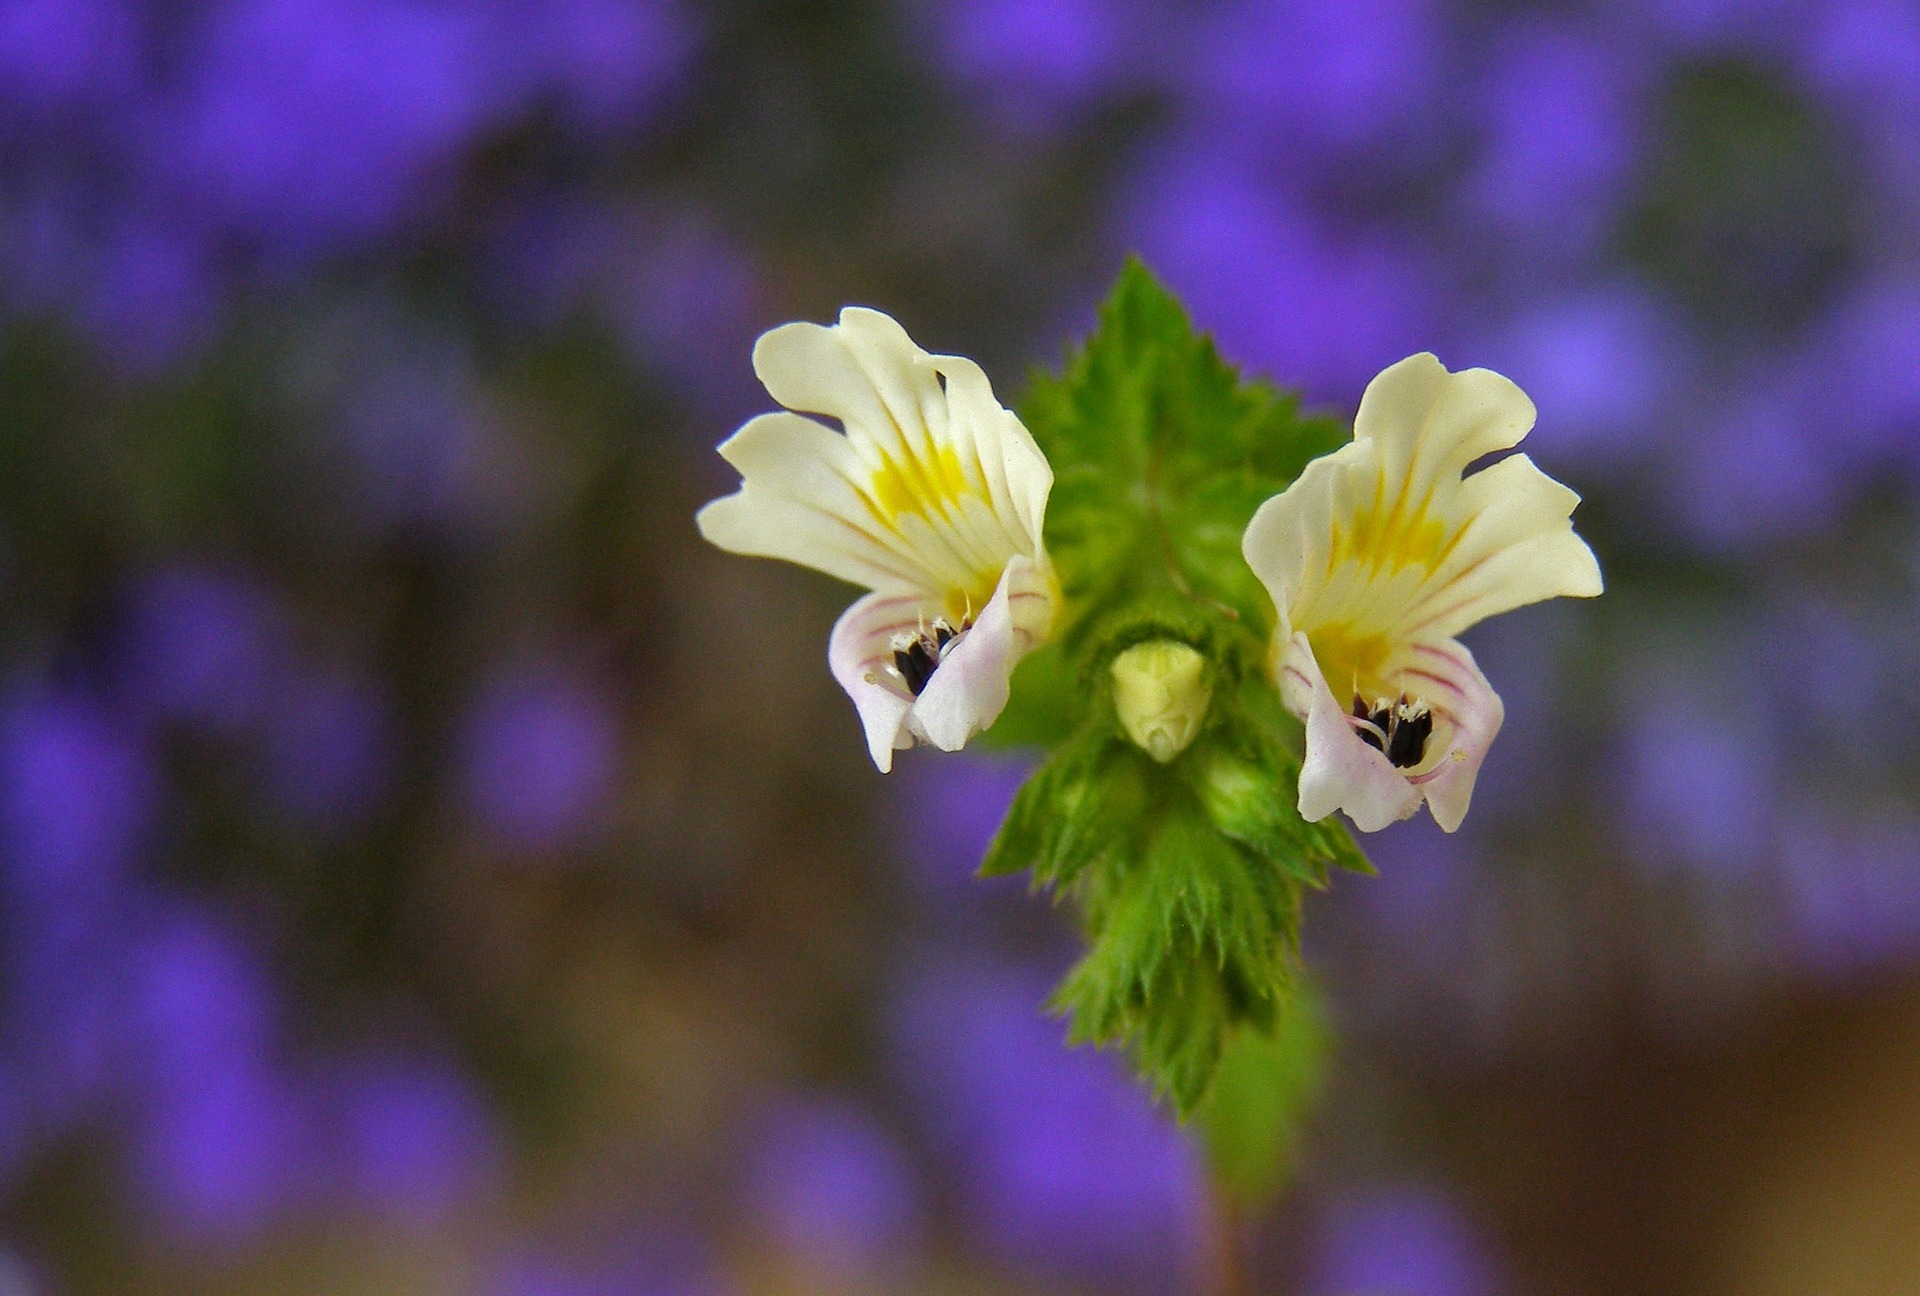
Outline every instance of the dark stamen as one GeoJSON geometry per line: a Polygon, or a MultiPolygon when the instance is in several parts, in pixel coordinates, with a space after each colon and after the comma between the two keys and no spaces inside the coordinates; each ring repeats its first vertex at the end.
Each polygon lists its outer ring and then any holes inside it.
{"type": "Polygon", "coordinates": [[[1371,709],[1362,696],[1356,693],[1351,714],[1354,719],[1366,723],[1354,726],[1361,740],[1384,754],[1395,768],[1410,768],[1421,763],[1433,728],[1433,716],[1424,703],[1410,702],[1404,693],[1396,701],[1371,709]]]}
{"type": "Polygon", "coordinates": [[[906,647],[894,650],[894,663],[911,694],[917,697],[922,693],[939,663],[936,654],[938,648],[930,648],[927,638],[918,638],[906,647]]]}
{"type": "Polygon", "coordinates": [[[1363,726],[1356,726],[1356,731],[1361,739],[1376,750],[1385,750],[1381,734],[1386,732],[1386,712],[1371,713],[1363,698],[1356,694],[1352,714],[1355,719],[1367,721],[1371,724],[1379,726],[1380,733],[1363,726]]]}
{"type": "Polygon", "coordinates": [[[1423,709],[1415,714],[1404,714],[1408,709],[1403,700],[1401,706],[1396,707],[1385,750],[1389,762],[1397,768],[1408,768],[1419,764],[1423,757],[1426,744],[1433,727],[1432,711],[1423,709]]]}

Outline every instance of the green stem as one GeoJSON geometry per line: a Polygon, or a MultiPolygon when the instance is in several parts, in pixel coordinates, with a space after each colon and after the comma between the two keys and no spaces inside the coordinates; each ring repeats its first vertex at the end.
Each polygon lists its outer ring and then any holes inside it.
{"type": "Polygon", "coordinates": [[[1211,1184],[1208,1196],[1208,1242],[1202,1281],[1203,1296],[1255,1296],[1248,1261],[1246,1242],[1246,1220],[1242,1209],[1217,1181],[1211,1184]]]}

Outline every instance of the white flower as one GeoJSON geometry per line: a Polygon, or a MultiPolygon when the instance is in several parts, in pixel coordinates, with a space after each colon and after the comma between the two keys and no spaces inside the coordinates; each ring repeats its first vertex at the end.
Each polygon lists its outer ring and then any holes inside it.
{"type": "Polygon", "coordinates": [[[1299,789],[1299,810],[1311,822],[1341,809],[1365,832],[1415,814],[1424,799],[1443,830],[1454,831],[1465,816],[1480,765],[1503,720],[1503,705],[1456,636],[1485,617],[1555,596],[1593,597],[1603,589],[1597,561],[1570,525],[1577,494],[1543,474],[1525,455],[1512,455],[1464,477],[1476,459],[1517,445],[1535,423],[1534,404],[1511,380],[1483,368],[1450,373],[1429,353],[1393,365],[1370,382],[1356,416],[1354,442],[1311,463],[1293,485],[1258,509],[1243,538],[1243,552],[1279,611],[1271,664],[1287,706],[1307,723],[1307,752],[1299,789]]]}
{"type": "Polygon", "coordinates": [[[1008,700],[1010,675],[1017,661],[1051,632],[1058,588],[1042,544],[1042,524],[1053,473],[1019,418],[996,401],[984,372],[970,359],[927,354],[889,315],[849,306],[834,327],[792,322],[763,334],[752,352],[755,373],[780,405],[839,420],[845,435],[796,412],[756,416],[718,448],[743,477],[739,492],[705,505],[696,519],[705,539],[732,552],[791,560],[869,589],[836,623],[828,645],[831,671],[856,704],[876,766],[889,771],[893,752],[921,739],[951,752],[996,719],[1008,700]]]}

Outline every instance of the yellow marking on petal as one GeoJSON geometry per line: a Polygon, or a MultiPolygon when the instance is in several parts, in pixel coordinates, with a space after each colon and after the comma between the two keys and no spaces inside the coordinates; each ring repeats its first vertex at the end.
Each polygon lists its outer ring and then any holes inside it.
{"type": "Polygon", "coordinates": [[[1344,520],[1335,518],[1328,567],[1330,576],[1343,561],[1353,560],[1377,575],[1413,566],[1431,573],[1442,564],[1458,542],[1460,530],[1449,527],[1445,521],[1430,514],[1433,493],[1431,488],[1410,511],[1406,493],[1396,494],[1389,504],[1386,498],[1386,484],[1382,468],[1371,502],[1344,520]]]}
{"type": "Polygon", "coordinates": [[[1316,628],[1308,636],[1316,661],[1335,696],[1344,702],[1349,700],[1347,691],[1356,691],[1369,700],[1386,693],[1386,667],[1392,652],[1392,645],[1384,635],[1377,633],[1358,633],[1350,626],[1335,624],[1316,628]]]}
{"type": "MultiPolygon", "coordinates": [[[[904,523],[915,516],[939,535],[954,540],[967,498],[977,499],[992,508],[992,501],[982,488],[969,481],[956,448],[941,444],[932,457],[910,456],[901,460],[881,452],[881,462],[864,487],[856,488],[873,521],[900,540],[911,544],[904,523]]],[[[989,569],[975,569],[966,574],[963,585],[951,589],[943,599],[945,613],[957,626],[963,617],[970,618],[989,600],[998,581],[1003,564],[996,563],[989,569]]],[[[963,542],[948,551],[964,568],[980,557],[969,553],[963,542]]]]}
{"type": "Polygon", "coordinates": [[[997,583],[997,573],[992,583],[988,585],[984,596],[976,596],[973,591],[962,588],[951,589],[945,595],[944,610],[947,621],[956,626],[970,623],[992,595],[992,585],[997,583]]]}
{"type": "Polygon", "coordinates": [[[963,496],[980,494],[967,479],[956,450],[950,445],[941,445],[931,460],[915,457],[903,462],[887,456],[872,476],[867,493],[890,526],[901,516],[918,515],[930,520],[954,514],[963,496]]]}

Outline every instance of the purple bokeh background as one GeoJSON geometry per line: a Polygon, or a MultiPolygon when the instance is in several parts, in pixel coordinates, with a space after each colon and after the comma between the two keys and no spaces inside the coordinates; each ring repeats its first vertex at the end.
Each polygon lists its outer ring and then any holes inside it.
{"type": "Polygon", "coordinates": [[[747,361],[758,331],[859,301],[890,308],[930,347],[980,356],[1010,399],[1028,362],[1053,363],[1126,251],[1140,251],[1233,361],[1343,412],[1379,368],[1418,349],[1513,376],[1541,409],[1529,453],[1576,489],[1610,589],[1596,604],[1526,610],[1469,636],[1509,713],[1462,834],[1407,824],[1367,843],[1381,871],[1312,901],[1307,944],[1348,1052],[1338,1108],[1262,1254],[1281,1292],[1465,1296],[1524,1290],[1576,1226],[1527,1228],[1527,1191],[1455,1148],[1493,1145],[1493,1119],[1448,1143],[1505,1075],[1577,1076],[1598,1050],[1619,1070],[1804,998],[1840,1016],[1920,975],[1920,789],[1912,782],[1920,397],[1920,17],[1893,0],[1613,0],[1567,8],[1409,0],[906,0],[896,5],[700,5],[687,0],[3,0],[0,11],[0,1293],[178,1292],[224,1269],[276,1283],[537,1296],[916,1290],[1172,1292],[1192,1282],[1211,1225],[1194,1147],[1106,1053],[1067,1050],[1039,1004],[1073,953],[1063,914],[973,870],[1031,757],[915,757],[877,781],[819,658],[838,594],[698,549],[687,517],[732,482],[709,448],[764,403],[747,361]]]}

